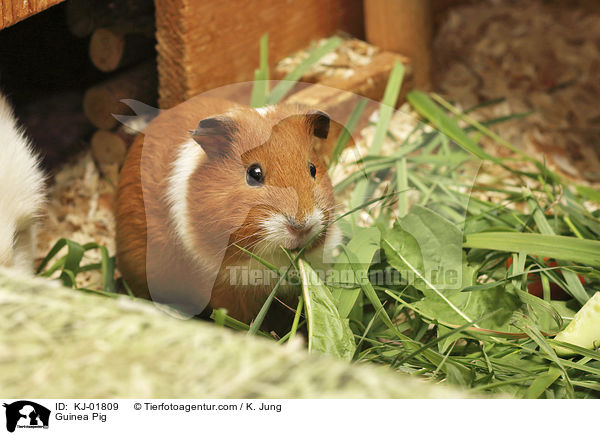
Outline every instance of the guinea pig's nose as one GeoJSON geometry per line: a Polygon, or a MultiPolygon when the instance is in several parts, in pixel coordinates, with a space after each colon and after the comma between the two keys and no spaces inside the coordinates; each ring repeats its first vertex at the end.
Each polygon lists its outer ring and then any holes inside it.
{"type": "Polygon", "coordinates": [[[286,227],[291,233],[300,235],[309,232],[312,228],[308,227],[306,221],[298,221],[297,219],[293,218],[288,218],[286,227]]]}

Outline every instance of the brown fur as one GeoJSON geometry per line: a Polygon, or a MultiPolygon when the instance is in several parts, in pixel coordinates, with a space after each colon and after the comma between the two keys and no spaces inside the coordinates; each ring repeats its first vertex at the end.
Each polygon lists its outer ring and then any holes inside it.
{"type": "MultiPolygon", "coordinates": [[[[227,266],[248,264],[248,256],[235,247],[234,243],[254,252],[261,239],[259,222],[273,210],[302,220],[316,205],[323,210],[327,223],[332,219],[333,191],[325,166],[315,151],[316,139],[312,134],[305,115],[295,107],[280,106],[263,117],[253,109],[222,100],[197,97],[159,115],[133,143],[122,171],[117,200],[117,257],[119,268],[136,295],[174,305],[196,315],[209,303],[212,308],[225,307],[231,316],[247,323],[253,319],[271,290],[271,286],[230,286],[227,266]],[[206,270],[206,266],[195,260],[180,242],[176,234],[165,199],[168,178],[181,144],[189,140],[200,119],[224,114],[235,121],[236,128],[226,158],[210,158],[205,154],[200,165],[190,178],[187,201],[194,244],[207,259],[222,259],[220,270],[206,270]],[[246,183],[246,168],[253,163],[260,163],[265,173],[265,185],[257,188],[246,183]],[[311,178],[307,165],[310,160],[317,168],[316,180],[311,178]]],[[[295,305],[293,293],[279,292],[295,305]]],[[[324,240],[322,236],[310,249],[319,248],[324,240]]]]}

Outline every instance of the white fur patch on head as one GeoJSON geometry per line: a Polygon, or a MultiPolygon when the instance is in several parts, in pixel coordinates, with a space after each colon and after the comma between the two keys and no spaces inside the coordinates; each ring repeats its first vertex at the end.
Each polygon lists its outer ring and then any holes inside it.
{"type": "Polygon", "coordinates": [[[273,106],[265,106],[263,107],[258,108],[254,109],[262,116],[265,116],[270,113],[274,111],[275,107],[273,106]]]}
{"type": "Polygon", "coordinates": [[[289,228],[290,220],[284,215],[279,213],[271,215],[260,224],[265,234],[264,241],[275,246],[281,246],[287,249],[295,249],[300,248],[319,233],[324,228],[324,215],[322,211],[318,209],[314,209],[312,213],[307,216],[302,223],[302,229],[301,233],[292,232],[289,228]]]}

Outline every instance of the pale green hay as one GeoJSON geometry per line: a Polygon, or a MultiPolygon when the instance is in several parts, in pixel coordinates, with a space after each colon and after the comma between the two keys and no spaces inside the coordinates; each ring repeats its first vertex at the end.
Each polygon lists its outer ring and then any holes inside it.
{"type": "Polygon", "coordinates": [[[0,377],[0,390],[5,398],[67,398],[150,397],[173,398],[317,398],[328,397],[381,398],[463,398],[468,393],[437,385],[373,365],[351,365],[339,360],[309,355],[299,346],[282,346],[263,338],[253,337],[199,321],[176,319],[156,308],[153,304],[124,296],[109,298],[63,288],[43,279],[23,278],[0,270],[0,377]]]}

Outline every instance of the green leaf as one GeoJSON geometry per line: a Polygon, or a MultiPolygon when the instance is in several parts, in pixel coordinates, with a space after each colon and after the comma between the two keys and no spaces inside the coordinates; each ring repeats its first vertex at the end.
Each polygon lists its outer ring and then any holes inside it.
{"type": "Polygon", "coordinates": [[[383,246],[388,262],[398,270],[414,277],[409,283],[421,291],[425,297],[412,305],[429,317],[453,325],[460,325],[471,322],[477,318],[485,318],[485,324],[475,326],[498,330],[507,330],[511,313],[517,306],[517,298],[501,289],[493,288],[467,293],[460,291],[464,288],[472,288],[475,283],[475,270],[466,263],[461,248],[462,235],[456,226],[435,212],[420,206],[414,206],[409,213],[390,231],[384,235],[383,246]],[[485,315],[499,308],[501,309],[491,317],[485,315]]]}
{"type": "MultiPolygon", "coordinates": [[[[339,313],[342,318],[347,318],[355,304],[361,290],[360,285],[354,278],[354,274],[351,265],[349,265],[345,256],[339,256],[333,270],[336,277],[350,278],[353,281],[345,283],[347,287],[353,284],[354,288],[345,288],[341,286],[337,286],[333,287],[332,291],[339,313]]],[[[368,228],[356,227],[354,237],[346,244],[346,250],[352,253],[354,258],[367,270],[372,262],[374,254],[380,247],[381,233],[376,227],[368,228]]]]}
{"type": "Polygon", "coordinates": [[[354,337],[347,320],[342,320],[336,308],[334,300],[328,288],[322,283],[317,274],[305,261],[299,259],[298,263],[302,280],[302,288],[306,309],[308,328],[308,352],[315,352],[338,357],[347,360],[351,360],[355,351],[354,337]]]}

